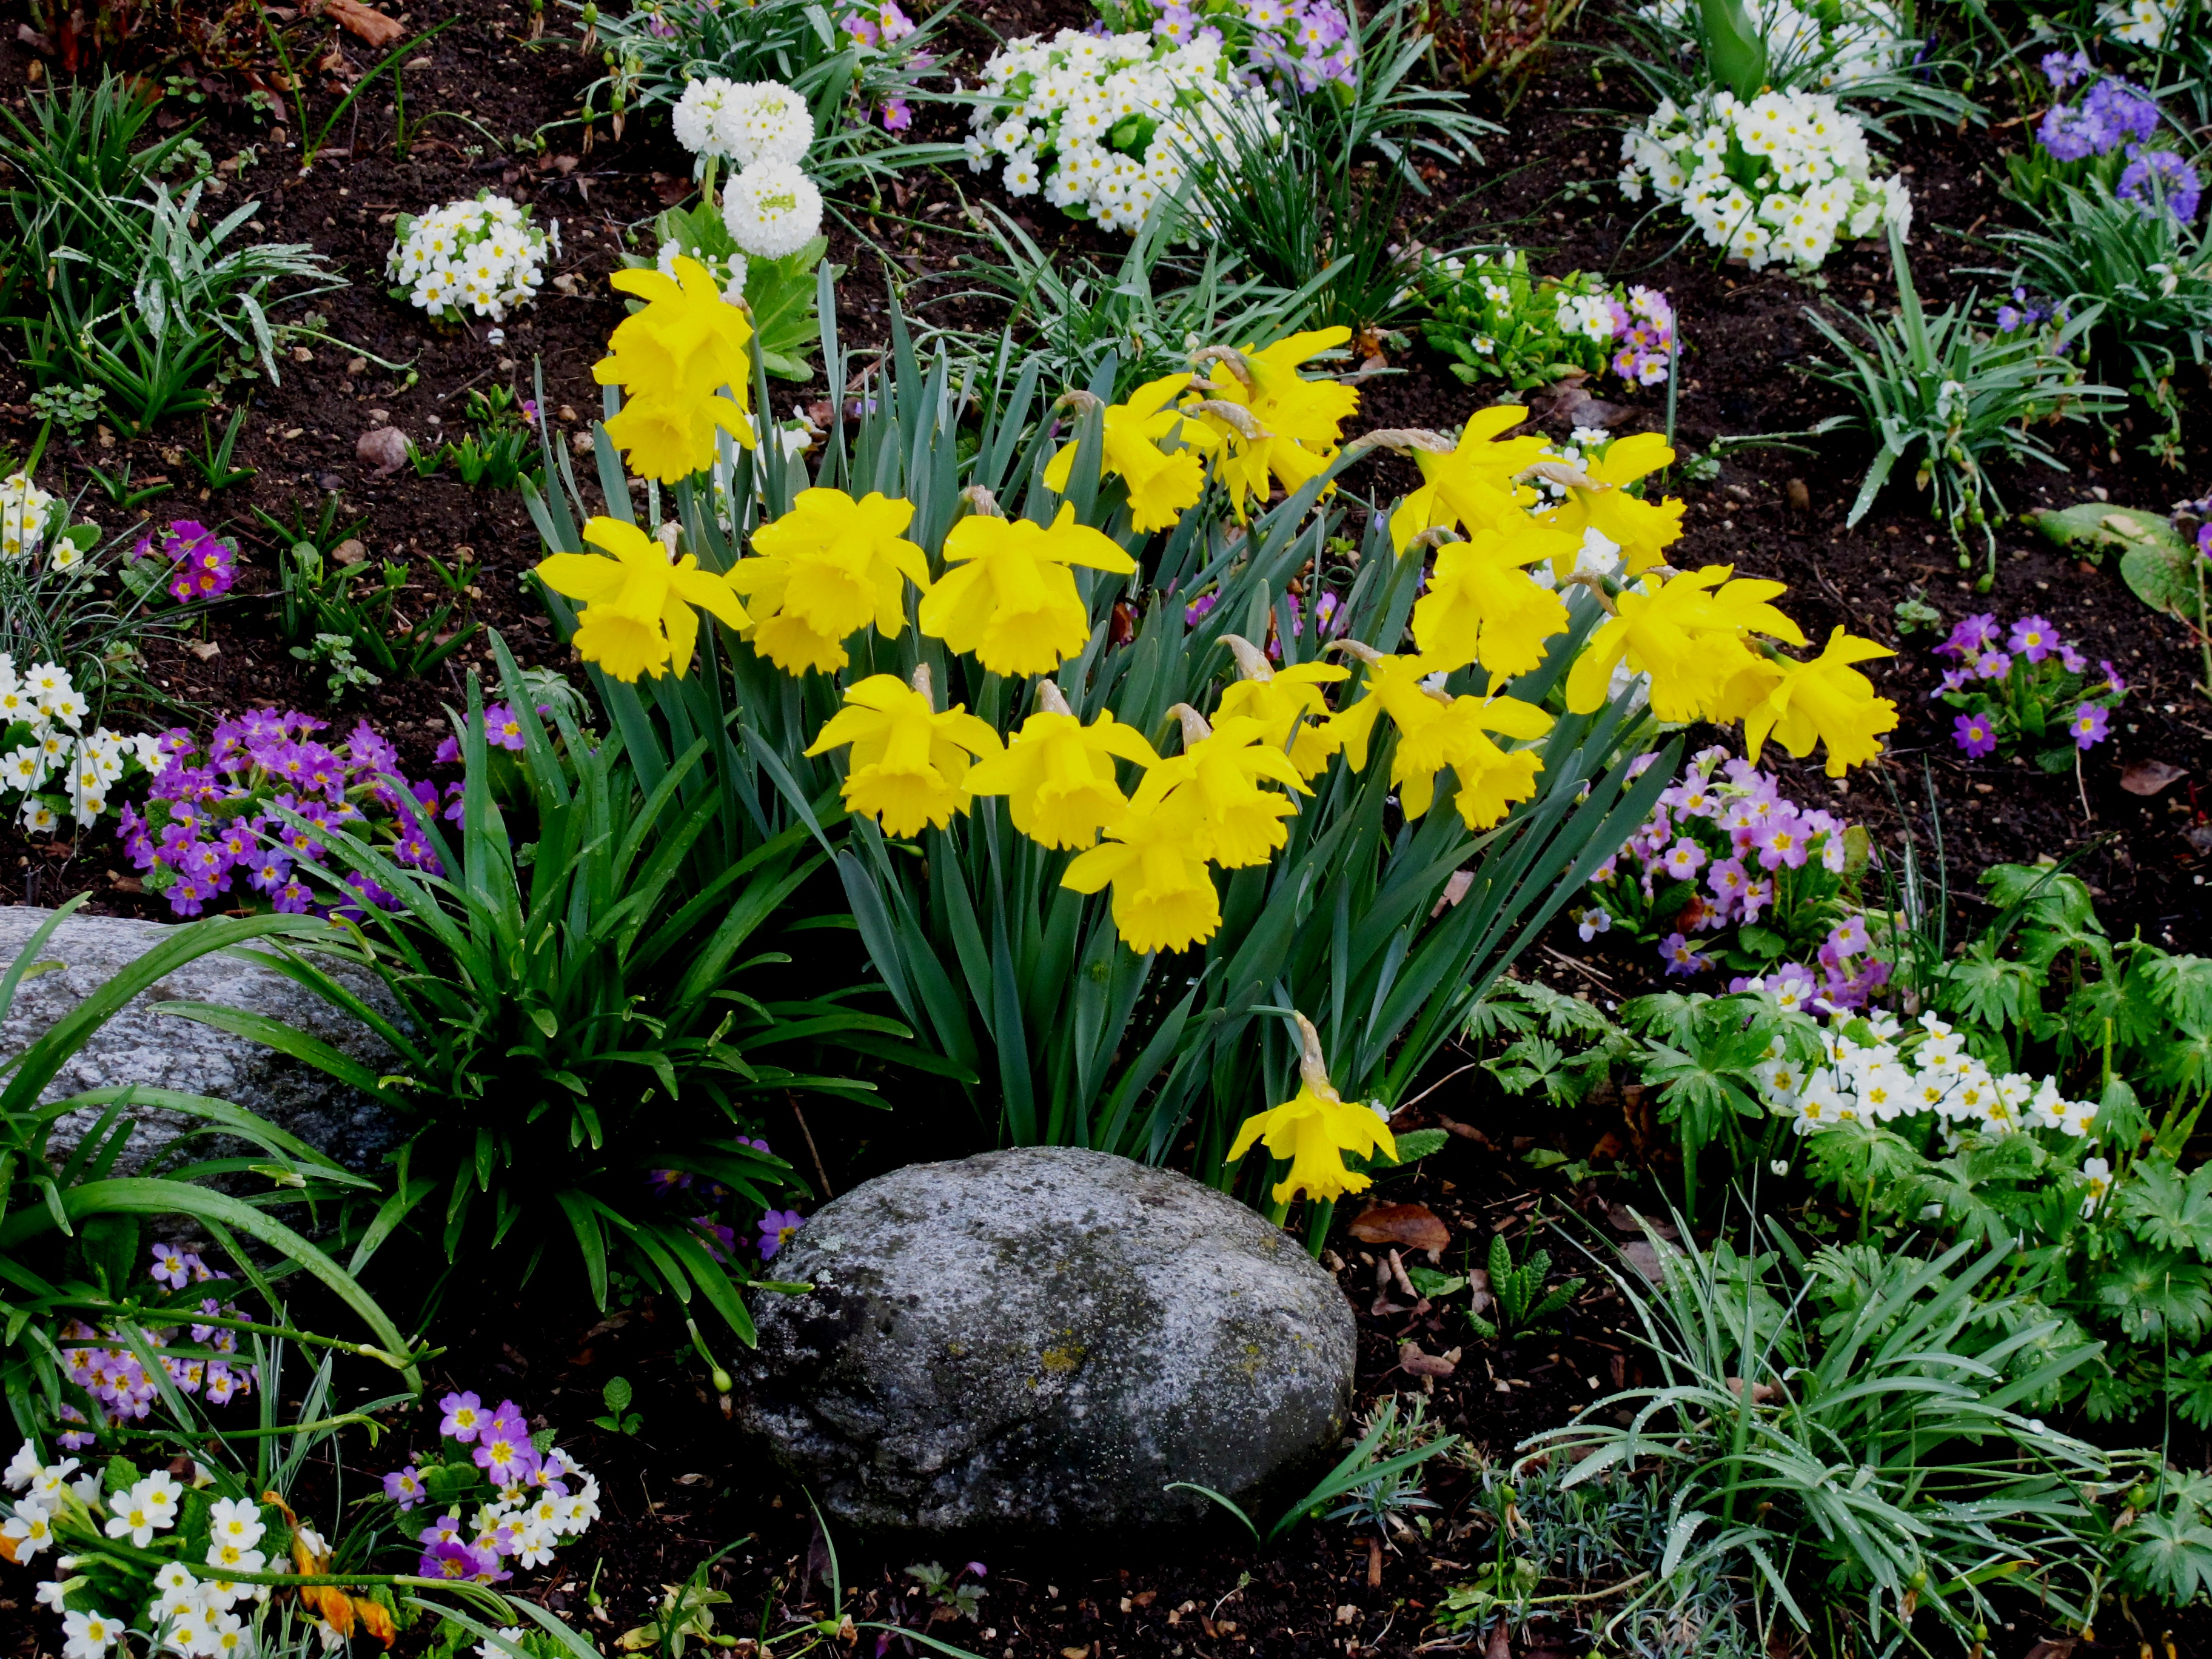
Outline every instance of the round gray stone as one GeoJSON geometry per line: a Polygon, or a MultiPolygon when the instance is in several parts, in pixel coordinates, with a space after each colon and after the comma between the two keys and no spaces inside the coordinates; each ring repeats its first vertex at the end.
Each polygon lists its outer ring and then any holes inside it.
{"type": "MultiPolygon", "coordinates": [[[[316,1069],[250,1039],[161,1012],[164,1002],[195,1000],[283,1019],[380,1071],[397,1060],[378,1036],[352,1016],[248,956],[216,952],[180,967],[126,1004],[70,1059],[40,1098],[50,1103],[96,1089],[135,1085],[213,1097],[247,1109],[358,1170],[373,1167],[398,1137],[392,1119],[369,1098],[316,1069]]],[[[79,914],[64,921],[40,957],[62,967],[24,979],[0,1030],[0,1059],[10,1059],[173,930],[160,922],[79,914]]],[[[114,1167],[118,1175],[135,1174],[199,1121],[169,1109],[140,1103],[126,1109],[137,1126],[114,1167]]],[[[0,972],[16,957],[52,912],[34,907],[0,907],[0,972]]],[[[58,1162],[99,1121],[101,1109],[84,1107],[57,1120],[48,1145],[58,1162]]],[[[327,965],[357,994],[391,1017],[394,1006],[371,974],[333,961],[327,965]]]]}
{"type": "Polygon", "coordinates": [[[1356,1322],[1340,1288],[1291,1237],[1242,1204],[1185,1176],[1080,1148],[1024,1148],[907,1168],[866,1182],[816,1212],[772,1266],[778,1278],[811,1285],[806,1294],[757,1296],[758,1348],[743,1364],[739,1421],[836,1518],[866,1528],[1021,1534],[1054,1528],[1108,1531],[1205,1518],[1208,1500],[1165,1485],[1184,1480],[1223,1492],[1255,1512],[1297,1498],[1288,1487],[1334,1446],[1349,1418],[1356,1355],[1356,1322]]]}

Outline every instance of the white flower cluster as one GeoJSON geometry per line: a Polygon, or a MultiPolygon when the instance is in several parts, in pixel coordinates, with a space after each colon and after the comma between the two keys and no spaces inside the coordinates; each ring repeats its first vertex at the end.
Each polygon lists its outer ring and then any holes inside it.
{"type": "MultiPolygon", "coordinates": [[[[1911,61],[1919,42],[1902,27],[1895,8],[1886,0],[1844,0],[1832,14],[1815,5],[1801,6],[1791,0],[1752,0],[1747,10],[1767,46],[1771,81],[1808,81],[1827,94],[1847,96],[1853,89],[1911,61]]],[[[1686,40],[1686,51],[1694,52],[1700,27],[1695,0],[1655,0],[1644,14],[1686,40]]]]}
{"type": "MultiPolygon", "coordinates": [[[[740,257],[708,264],[725,282],[724,297],[734,303],[742,297],[746,274],[745,256],[777,260],[796,253],[818,234],[823,210],[820,190],[800,167],[814,139],[816,125],[803,99],[789,87],[774,82],[736,82],[720,77],[690,80],[672,114],[675,137],[695,157],[695,177],[702,175],[710,159],[731,161],[737,170],[722,188],[722,217],[740,257]]],[[[659,249],[659,264],[672,274],[676,254],[690,252],[671,240],[659,249]]]]}
{"type": "Polygon", "coordinates": [[[672,123],[677,141],[696,155],[695,178],[710,157],[732,161],[740,169],[764,161],[797,164],[804,160],[815,137],[815,123],[803,98],[790,88],[774,82],[736,82],[717,76],[687,81],[684,93],[672,112],[672,123]]]}
{"type": "Polygon", "coordinates": [[[2136,46],[2156,49],[2166,46],[2179,7],[2177,0],[2113,0],[2100,8],[2099,16],[2115,39],[2136,46]]]}
{"type": "MultiPolygon", "coordinates": [[[[139,1627],[161,1635],[157,1650],[198,1659],[243,1659],[253,1650],[252,1633],[235,1608],[240,1601],[266,1601],[270,1586],[241,1582],[228,1575],[264,1571],[269,1556],[260,1547],[266,1529],[259,1506],[249,1500],[218,1498],[209,1506],[209,1545],[198,1568],[173,1560],[156,1571],[139,1627]]],[[[6,1486],[18,1496],[1,1531],[15,1561],[25,1565],[54,1541],[53,1522],[58,1515],[71,1514],[76,1523],[142,1550],[177,1525],[185,1487],[165,1468],[103,1498],[101,1473],[96,1468],[70,1480],[80,1465],[74,1457],[46,1466],[27,1440],[5,1470],[6,1486]]],[[[74,1562],[65,1556],[58,1563],[64,1579],[39,1585],[36,1601],[63,1615],[64,1659],[103,1659],[125,1635],[126,1621],[96,1610],[67,1607],[65,1595],[88,1581],[66,1577],[74,1562]]],[[[209,1485],[210,1477],[195,1464],[195,1487],[209,1485]]]]}
{"type": "MultiPolygon", "coordinates": [[[[2094,1136],[2098,1105],[2063,1098],[2055,1079],[2020,1073],[1996,1074],[1966,1051],[1963,1037],[1930,1011],[1919,1016],[1917,1033],[1909,1032],[1893,1016],[1832,1014],[1824,1037],[1823,1064],[1805,1073],[1777,1051],[1755,1069],[1767,1104],[1778,1113],[1790,1115],[1800,1134],[1850,1121],[1888,1122],[1924,1113],[1935,1115],[1952,1139],[1970,1133],[1997,1136],[2043,1127],[2082,1141],[2094,1136]],[[1863,1023],[1873,1042],[1862,1043],[1847,1034],[1850,1025],[1863,1023]]],[[[2082,1172],[2092,1180],[2091,1206],[2101,1196],[2108,1169],[2102,1159],[2089,1159],[2082,1172]]]]}
{"type": "Polygon", "coordinates": [[[1747,102],[1721,90],[1701,97],[1686,111],[1663,99],[1653,115],[1623,136],[1620,187],[1632,201],[1641,201],[1647,184],[1660,201],[1678,203],[1709,244],[1745,259],[1754,270],[1781,258],[1807,270],[1822,263],[1839,237],[1859,240],[1884,224],[1909,234],[1913,206],[1901,177],[1872,178],[1872,160],[1862,125],[1824,94],[1769,91],[1747,102]],[[1748,159],[1745,178],[1729,170],[1732,150],[1748,159]]]}
{"type": "Polygon", "coordinates": [[[398,237],[387,258],[387,276],[404,289],[408,301],[441,322],[459,322],[466,311],[503,322],[509,307],[532,300],[539,289],[549,251],[560,254],[558,221],[547,231],[531,222],[529,209],[485,191],[473,200],[450,203],[418,217],[401,216],[397,222],[398,237]]]}
{"type": "Polygon", "coordinates": [[[1570,335],[1579,334],[1596,341],[1610,344],[1615,331],[1613,303],[1609,295],[1573,293],[1563,290],[1557,295],[1556,322],[1562,332],[1570,335]]]}
{"type": "Polygon", "coordinates": [[[762,160],[743,168],[723,186],[722,219],[733,241],[744,255],[766,259],[781,259],[796,253],[818,234],[823,216],[823,200],[817,186],[794,161],[762,160]]]}
{"type": "Polygon", "coordinates": [[[43,544],[53,497],[39,488],[28,474],[19,471],[0,480],[0,556],[12,562],[33,557],[43,544]]]}
{"type": "Polygon", "coordinates": [[[1092,216],[1103,228],[1135,233],[1155,205],[1180,190],[1189,157],[1232,143],[1236,123],[1272,142],[1280,136],[1279,104],[1262,91],[1237,85],[1216,39],[1200,38],[1181,46],[1143,32],[1097,37],[1064,28],[1048,44],[1033,36],[1016,40],[987,61],[965,146],[971,170],[981,173],[1001,160],[1006,189],[1018,198],[1042,191],[1047,203],[1076,216],[1092,216]]]}
{"type": "Polygon", "coordinates": [[[27,726],[30,739],[0,757],[0,787],[23,796],[18,816],[22,829],[51,833],[59,823],[54,807],[40,793],[58,787],[66,794],[70,813],[80,825],[88,825],[108,810],[108,792],[134,758],[148,770],[158,770],[165,759],[158,737],[152,734],[120,735],[102,726],[88,735],[76,736],[89,706],[64,668],[41,662],[20,676],[9,654],[0,652],[0,732],[20,723],[27,726]]]}

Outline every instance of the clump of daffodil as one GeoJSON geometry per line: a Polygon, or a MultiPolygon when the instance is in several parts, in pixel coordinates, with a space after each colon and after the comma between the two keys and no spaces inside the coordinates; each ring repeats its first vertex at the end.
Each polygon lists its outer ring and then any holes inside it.
{"type": "Polygon", "coordinates": [[[841,745],[850,744],[842,799],[849,811],[875,819],[887,836],[912,836],[926,826],[942,829],[970,806],[965,781],[973,758],[996,755],[1002,748],[994,728],[959,705],[940,713],[933,706],[928,667],[918,666],[911,686],[886,673],[867,678],[845,690],[845,706],[825,724],[805,754],[811,757],[841,745]]]}
{"type": "Polygon", "coordinates": [[[1208,378],[1191,381],[1194,395],[1181,406],[1219,446],[1215,474],[1228,489],[1232,507],[1241,520],[1249,498],[1267,499],[1274,483],[1291,492],[1322,472],[1339,450],[1340,426],[1358,408],[1358,392],[1329,378],[1303,379],[1297,367],[1317,355],[1345,345],[1352,337],[1348,327],[1297,333],[1267,348],[1210,348],[1196,359],[1211,366],[1208,378]]]}
{"type": "Polygon", "coordinates": [[[927,561],[920,545],[902,538],[915,511],[912,502],[872,492],[860,501],[836,489],[814,488],[799,492],[790,512],[756,530],[751,542],[755,556],[740,561],[731,573],[732,584],[750,604],[756,620],[751,639],[756,650],[795,677],[809,668],[833,673],[850,660],[842,641],[872,623],[886,637],[896,638],[905,626],[904,592],[908,582],[926,591],[929,586],[927,561]]]}
{"type": "Polygon", "coordinates": [[[1507,440],[1500,435],[1527,418],[1525,406],[1501,404],[1477,411],[1466,423],[1455,445],[1441,434],[1417,430],[1374,431],[1357,441],[1359,446],[1385,447],[1411,457],[1420,471],[1423,483],[1402,501],[1389,520],[1394,551],[1402,555],[1416,537],[1431,529],[1449,528],[1468,532],[1523,516],[1523,509],[1536,499],[1535,491],[1515,481],[1542,456],[1547,441],[1535,434],[1507,440]]]}
{"type": "Polygon", "coordinates": [[[1085,848],[1093,845],[1102,830],[1119,820],[1130,805],[1120,788],[1114,763],[1117,757],[1149,769],[1160,759],[1141,732],[1117,721],[1109,709],[1088,727],[1073,714],[1054,682],[1042,679],[1036,685],[1037,707],[1001,753],[980,761],[964,780],[971,795],[1006,795],[1014,829],[1048,848],[1085,848]]]}
{"type": "Polygon", "coordinates": [[[1593,712],[1607,700],[1613,671],[1625,663],[1631,671],[1650,674],[1651,710],[1662,721],[1684,722],[1719,717],[1729,686],[1747,670],[1757,672],[1761,659],[1747,641],[1759,635],[1802,647],[1805,638],[1792,620],[1767,602],[1787,590],[1782,582],[1731,578],[1733,566],[1712,565],[1659,580],[1655,577],[1623,588],[1611,603],[1615,613],[1594,631],[1568,674],[1566,707],[1577,714],[1593,712]]]}
{"type": "Polygon", "coordinates": [[[1048,673],[1083,648],[1091,633],[1090,616],[1078,592],[1071,564],[1125,574],[1136,570],[1135,562],[1109,537],[1075,521],[1073,503],[1063,503],[1050,527],[979,511],[953,525],[942,550],[950,567],[924,597],[917,614],[920,629],[998,673],[1019,676],[1048,673]]]}
{"type": "Polygon", "coordinates": [[[606,551],[603,554],[556,552],[538,563],[535,572],[548,588],[585,605],[572,643],[583,658],[625,684],[672,672],[680,678],[689,669],[699,627],[694,605],[704,608],[732,629],[743,629],[750,620],[727,576],[702,570],[691,554],[672,560],[670,548],[631,524],[602,515],[589,520],[582,530],[585,541],[606,551]]]}
{"type": "Polygon", "coordinates": [[[1262,743],[1285,751],[1301,779],[1310,780],[1323,769],[1337,745],[1328,736],[1325,724],[1330,712],[1321,687],[1348,678],[1349,671],[1337,665],[1313,661],[1275,669],[1259,648],[1239,635],[1225,634],[1219,637],[1237,662],[1240,678],[1224,690],[1218,709],[1218,719],[1247,718],[1260,722],[1262,743]]]}
{"type": "Polygon", "coordinates": [[[1281,748],[1264,742],[1265,727],[1259,720],[1231,717],[1212,726],[1190,704],[1177,703],[1170,709],[1182,722],[1184,746],[1181,753],[1152,767],[1137,794],[1139,802],[1173,793],[1196,804],[1194,848],[1201,856],[1227,869],[1262,864],[1288,840],[1282,819],[1296,814],[1296,803],[1261,786],[1261,780],[1272,780],[1305,795],[1312,793],[1281,748]]]}
{"type": "Polygon", "coordinates": [[[1371,1177],[1345,1167],[1346,1152],[1369,1158],[1380,1152],[1395,1162],[1398,1157],[1395,1139],[1382,1115],[1365,1103],[1343,1101],[1328,1079],[1316,1030],[1302,1013],[1294,1014],[1301,1037],[1301,1086],[1291,1100],[1249,1118],[1240,1127],[1227,1156],[1232,1163],[1260,1142],[1275,1159],[1288,1160],[1291,1168],[1271,1192],[1276,1206],[1285,1205],[1294,1194],[1325,1203],[1368,1188],[1371,1177]]]}
{"type": "Polygon", "coordinates": [[[1817,742],[1826,747],[1826,772],[1832,777],[1842,776],[1850,766],[1871,761],[1881,754],[1881,735],[1897,727],[1899,718],[1894,702],[1875,696],[1871,682],[1850,665],[1895,653],[1873,641],[1849,635],[1838,625],[1820,656],[1804,663],[1781,657],[1759,657],[1730,687],[1728,702],[1720,717],[1742,719],[1747,757],[1756,763],[1763,744],[1770,735],[1796,757],[1809,756],[1817,742]]]}
{"type": "Polygon", "coordinates": [[[1364,695],[1334,716],[1330,725],[1353,771],[1364,770],[1377,717],[1387,712],[1399,736],[1391,757],[1391,781],[1408,819],[1421,817],[1432,805],[1437,775],[1449,766],[1457,780],[1456,807],[1470,829],[1488,829],[1500,820],[1514,801],[1531,798],[1542,762],[1533,750],[1505,750],[1486,735],[1495,732],[1517,739],[1538,738],[1551,729],[1553,718],[1534,705],[1507,696],[1453,696],[1430,682],[1439,665],[1429,658],[1387,655],[1354,641],[1339,641],[1338,647],[1367,665],[1364,695]]]}
{"type": "Polygon", "coordinates": [[[742,311],[721,299],[720,286],[698,261],[678,256],[673,276],[647,268],[617,271],[609,279],[615,289],[642,297],[645,307],[617,325],[609,339],[609,354],[592,368],[596,381],[624,388],[624,406],[605,428],[635,475],[671,483],[709,467],[716,457],[714,433],[719,427],[748,448],[756,443],[749,408],[751,368],[747,346],[753,331],[742,311]]]}
{"type": "MultiPolygon", "coordinates": [[[[1103,471],[1121,477],[1127,489],[1133,527],[1145,532],[1168,528],[1199,499],[1203,489],[1203,461],[1198,447],[1218,442],[1208,430],[1166,404],[1189,386],[1188,376],[1175,375],[1156,380],[1137,388],[1126,403],[1107,405],[1103,411],[1103,471]],[[1185,447],[1172,453],[1160,449],[1161,441],[1177,438],[1185,447]]],[[[1061,448],[1047,467],[1043,480],[1054,491],[1066,491],[1079,444],[1073,441],[1061,448]]]]}
{"type": "Polygon", "coordinates": [[[1118,937],[1139,954],[1187,949],[1211,939],[1222,922],[1219,899],[1206,859],[1197,849],[1201,830],[1197,795],[1180,790],[1162,795],[1142,786],[1129,806],[1107,830],[1107,841],[1075,856],[1062,876],[1061,886],[1088,895],[1112,886],[1112,910],[1118,937]]]}
{"type": "Polygon", "coordinates": [[[1469,539],[1440,547],[1427,592],[1414,604],[1413,627],[1422,655],[1444,666],[1478,662],[1495,678],[1510,678],[1536,667],[1543,659],[1547,641],[1568,628],[1568,609],[1557,592],[1531,580],[1525,567],[1552,556],[1552,539],[1516,514],[1516,519],[1477,528],[1469,539]]]}
{"type": "Polygon", "coordinates": [[[1555,570],[1563,577],[1572,568],[1585,531],[1593,528],[1621,548],[1625,572],[1633,576],[1663,562],[1665,550],[1681,536],[1685,502],[1671,497],[1655,503],[1628,493],[1626,486],[1671,464],[1676,454],[1660,434],[1643,433],[1615,440],[1582,471],[1559,463],[1540,463],[1531,470],[1566,490],[1561,503],[1538,515],[1538,522],[1564,532],[1565,546],[1554,555],[1555,570]]]}

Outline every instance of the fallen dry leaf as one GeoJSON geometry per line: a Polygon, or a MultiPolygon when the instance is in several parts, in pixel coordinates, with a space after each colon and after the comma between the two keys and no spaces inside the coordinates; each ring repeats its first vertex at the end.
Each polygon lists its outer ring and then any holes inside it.
{"type": "MultiPolygon", "coordinates": [[[[1783,1393],[1780,1384],[1772,1382],[1760,1382],[1753,1386],[1752,1397],[1753,1405],[1765,1404],[1781,1397],[1783,1393]]],[[[1743,1391],[1743,1380],[1739,1377],[1731,1376],[1726,1379],[1727,1386],[1731,1395],[1740,1400],[1743,1391]]]]}
{"type": "Polygon", "coordinates": [[[1395,1243],[1428,1252],[1433,1261],[1449,1243],[1449,1229],[1427,1206],[1418,1204],[1374,1205],[1350,1223],[1351,1235],[1364,1243],[1382,1244],[1395,1243]]]}
{"type": "Polygon", "coordinates": [[[349,567],[362,563],[368,558],[368,553],[365,544],[355,538],[348,538],[337,545],[331,552],[331,562],[342,567],[349,567]]]}
{"type": "Polygon", "coordinates": [[[1412,1376],[1428,1377],[1449,1377],[1455,1373],[1456,1364],[1455,1358],[1429,1355],[1422,1351],[1417,1343],[1409,1340],[1401,1345],[1398,1357],[1399,1366],[1412,1376]]]}
{"type": "Polygon", "coordinates": [[[1663,1281],[1663,1270],[1656,1250],[1646,1239],[1638,1238],[1620,1246],[1620,1255],[1649,1281],[1656,1285],[1663,1281]]]}
{"type": "Polygon", "coordinates": [[[1484,1659],[1512,1659],[1512,1652],[1506,1620],[1502,1618],[1491,1628],[1484,1651],[1484,1659]]]}
{"type": "Polygon", "coordinates": [[[2187,775],[2186,769],[2162,761],[2148,760],[2131,763],[2123,770],[2120,780],[2121,787],[2129,793],[2142,797],[2155,796],[2174,782],[2187,775]]]}
{"type": "Polygon", "coordinates": [[[2039,1640],[2027,1653],[2024,1659],[2069,1659],[2076,1648],[2079,1638],[2071,1637],[2063,1638],[2045,1638],[2039,1640]]]}
{"type": "Polygon", "coordinates": [[[372,47],[384,47],[400,39],[406,31],[397,19],[388,16],[356,0],[323,0],[319,10],[372,47]]]}
{"type": "Polygon", "coordinates": [[[212,641],[185,641],[184,645],[185,649],[202,662],[210,660],[220,653],[219,643],[212,641]]]}
{"type": "Polygon", "coordinates": [[[406,434],[396,426],[383,425],[363,433],[356,441],[356,459],[362,464],[372,469],[372,477],[383,479],[393,476],[408,464],[406,434]]]}

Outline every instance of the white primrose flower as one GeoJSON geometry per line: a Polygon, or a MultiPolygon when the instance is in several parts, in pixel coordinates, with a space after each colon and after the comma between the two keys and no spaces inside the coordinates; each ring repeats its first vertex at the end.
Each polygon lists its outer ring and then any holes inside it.
{"type": "Polygon", "coordinates": [[[403,290],[408,301],[442,322],[459,322],[464,308],[502,323],[509,308],[536,297],[550,237],[529,220],[529,210],[487,191],[474,200],[449,204],[418,218],[401,218],[398,236],[387,256],[386,276],[403,290]]]}
{"type": "Polygon", "coordinates": [[[815,123],[804,99],[792,88],[770,80],[736,86],[716,119],[725,153],[742,169],[763,161],[797,164],[804,161],[815,138],[815,123]]]}
{"type": "Polygon", "coordinates": [[[723,221],[740,250],[749,256],[771,259],[781,258],[795,253],[818,233],[823,212],[822,198],[817,186],[793,162],[759,161],[742,170],[724,189],[723,221]]]}
{"type": "Polygon", "coordinates": [[[17,1503],[13,1516],[0,1526],[0,1538],[7,1540],[10,1557],[19,1564],[26,1564],[53,1542],[50,1510],[42,1504],[26,1498],[17,1503]]]}
{"type": "Polygon", "coordinates": [[[35,555],[42,546],[54,497],[40,489],[27,474],[19,471],[0,480],[0,557],[10,561],[27,559],[35,555]]]}
{"type": "Polygon", "coordinates": [[[68,1611],[62,1615],[64,1636],[64,1659],[106,1659],[106,1654],[125,1633],[123,1623],[96,1611],[68,1611]]]}

